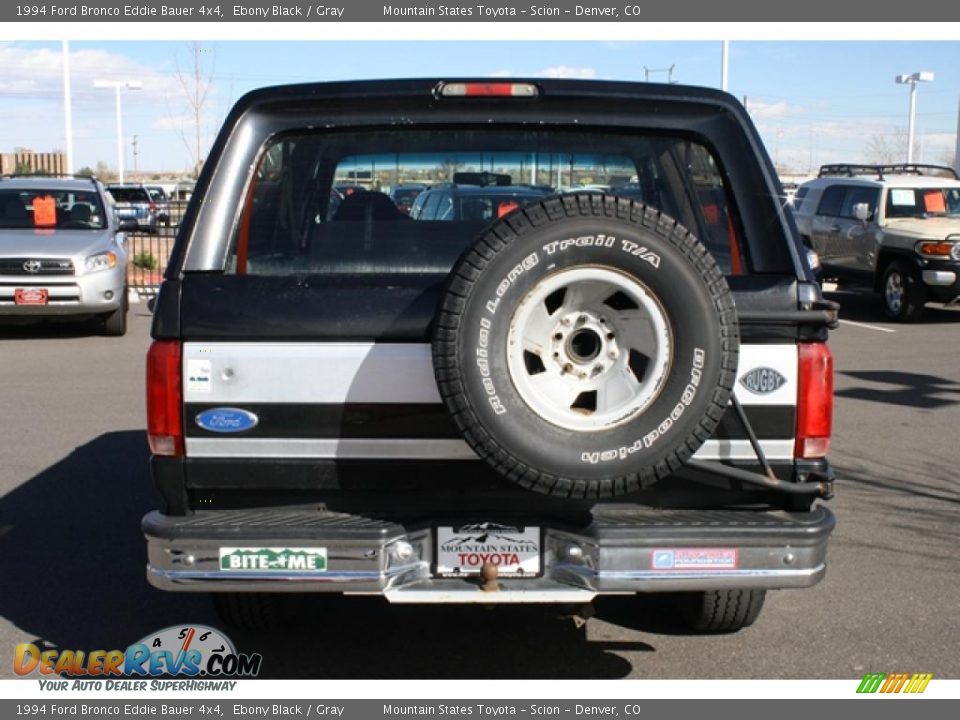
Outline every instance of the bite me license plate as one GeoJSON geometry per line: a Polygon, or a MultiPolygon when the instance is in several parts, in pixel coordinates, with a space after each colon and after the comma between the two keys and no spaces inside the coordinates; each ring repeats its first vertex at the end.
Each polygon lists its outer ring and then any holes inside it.
{"type": "Polygon", "coordinates": [[[15,305],[46,305],[48,302],[48,290],[44,288],[15,288],[15,305]]]}
{"type": "Polygon", "coordinates": [[[488,562],[497,566],[499,577],[534,577],[541,573],[541,532],[539,527],[523,527],[487,522],[450,526],[441,526],[436,528],[437,554],[436,575],[447,577],[479,576],[482,566],[488,562]]]}

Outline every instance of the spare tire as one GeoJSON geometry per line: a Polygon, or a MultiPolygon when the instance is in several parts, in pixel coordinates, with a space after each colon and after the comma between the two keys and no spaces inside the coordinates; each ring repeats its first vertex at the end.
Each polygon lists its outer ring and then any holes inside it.
{"type": "Polygon", "coordinates": [[[510,213],[487,228],[458,261],[451,274],[434,330],[433,361],[440,394],[471,448],[502,476],[540,493],[569,497],[605,497],[633,492],[673,473],[711,436],[726,408],[736,375],[739,348],[738,323],[731,293],[714,259],[696,237],[670,217],[640,203],[609,195],[577,194],[552,197],[510,213]]]}

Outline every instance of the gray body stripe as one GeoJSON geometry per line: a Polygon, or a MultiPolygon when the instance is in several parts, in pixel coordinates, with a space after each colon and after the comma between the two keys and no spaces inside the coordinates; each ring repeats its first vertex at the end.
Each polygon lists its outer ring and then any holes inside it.
{"type": "MultiPolygon", "coordinates": [[[[260,403],[287,404],[436,404],[441,402],[433,373],[431,347],[424,343],[380,343],[246,342],[207,343],[189,342],[184,344],[184,400],[189,403],[238,407],[260,403]]],[[[243,437],[236,435],[229,437],[187,437],[186,442],[187,457],[222,458],[263,458],[420,459],[448,460],[476,458],[464,441],[453,438],[313,438],[243,437]]],[[[738,379],[756,367],[774,368],[785,380],[781,387],[765,395],[754,394],[737,381],[736,394],[744,406],[770,405],[789,406],[796,405],[797,353],[795,344],[741,346],[738,379]]],[[[699,459],[753,460],[755,456],[747,440],[710,440],[694,455],[699,459]]],[[[770,460],[793,459],[793,439],[762,439],[761,445],[770,460]]]]}
{"type": "MultiPolygon", "coordinates": [[[[358,438],[323,439],[285,438],[245,438],[195,437],[186,439],[187,456],[198,458],[253,458],[384,459],[459,460],[478,459],[463,439],[414,439],[358,438]]],[[[755,456],[748,440],[708,440],[693,457],[703,460],[754,460],[755,456]]],[[[781,440],[765,440],[760,442],[769,460],[793,459],[794,439],[781,440]]]]}

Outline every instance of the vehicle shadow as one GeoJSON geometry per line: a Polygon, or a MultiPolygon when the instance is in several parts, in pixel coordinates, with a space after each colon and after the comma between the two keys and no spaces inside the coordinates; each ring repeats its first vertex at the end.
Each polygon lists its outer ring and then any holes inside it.
{"type": "MultiPolygon", "coordinates": [[[[37,319],[27,318],[0,318],[0,342],[15,340],[53,340],[72,339],[103,335],[103,321],[93,316],[79,320],[70,317],[37,319]]],[[[128,313],[128,323],[134,316],[150,317],[151,313],[146,302],[131,304],[128,313]]]]}
{"type": "Polygon", "coordinates": [[[950,379],[933,375],[900,371],[840,371],[838,374],[868,383],[885,385],[881,388],[862,386],[838,389],[834,392],[837,397],[849,398],[877,402],[886,405],[896,405],[927,409],[939,408],[960,403],[960,383],[950,379]]]}
{"type": "Polygon", "coordinates": [[[629,676],[634,665],[616,652],[655,652],[652,646],[644,642],[596,642],[588,640],[588,632],[556,608],[527,606],[390,605],[381,598],[301,596],[289,599],[295,604],[294,622],[283,630],[270,632],[230,631],[230,635],[238,647],[264,654],[262,678],[479,679],[615,679],[629,676]]]}
{"type": "Polygon", "coordinates": [[[102,334],[102,322],[94,318],[82,320],[59,320],[55,319],[33,320],[0,320],[0,342],[8,340],[21,340],[26,339],[51,340],[88,337],[102,334]]]}
{"type": "MultiPolygon", "coordinates": [[[[897,324],[890,320],[883,312],[879,295],[866,288],[842,289],[835,291],[824,292],[824,298],[840,304],[839,319],[858,322],[879,323],[888,323],[895,328],[897,324]]],[[[946,307],[941,304],[931,304],[927,306],[918,325],[960,323],[960,307],[946,307]]]]}
{"type": "MultiPolygon", "coordinates": [[[[171,601],[149,588],[144,578],[145,550],[139,527],[140,517],[157,504],[150,484],[146,441],[142,429],[103,434],[0,498],[0,555],[5,559],[0,604],[0,616],[50,646],[66,649],[122,649],[154,630],[187,620],[213,620],[205,598],[186,596],[171,601]]],[[[12,674],[12,667],[3,665],[1,673],[12,674]]]]}
{"type": "MultiPolygon", "coordinates": [[[[106,433],[75,450],[0,499],[0,553],[6,559],[0,596],[0,615],[42,647],[79,650],[122,649],[159,629],[185,623],[200,623],[225,630],[241,652],[263,653],[263,678],[589,678],[623,678],[634,668],[623,652],[656,652],[648,642],[595,642],[555,607],[395,606],[379,598],[290,596],[298,607],[292,626],[277,631],[240,631],[223,626],[205,594],[163,593],[149,586],[145,578],[145,545],[140,529],[141,516],[158,505],[149,478],[147,447],[142,429],[106,433]]],[[[0,676],[13,677],[11,665],[0,668],[0,676]]]]}

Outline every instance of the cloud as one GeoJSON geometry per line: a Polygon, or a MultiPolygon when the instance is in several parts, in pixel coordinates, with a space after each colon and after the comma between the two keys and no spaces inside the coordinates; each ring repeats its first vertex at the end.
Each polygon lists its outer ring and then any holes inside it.
{"type": "MultiPolygon", "coordinates": [[[[137,94],[141,102],[158,101],[175,92],[182,92],[176,78],[120,54],[97,49],[71,49],[70,55],[72,91],[75,101],[109,100],[108,91],[93,88],[93,80],[139,80],[145,85],[137,94]]],[[[0,80],[0,98],[34,100],[39,99],[61,100],[63,85],[62,55],[59,48],[30,48],[11,43],[1,43],[0,48],[0,67],[4,68],[0,80]]]]}
{"type": "Polygon", "coordinates": [[[580,68],[562,65],[547,68],[537,72],[536,76],[540,77],[557,78],[591,79],[596,77],[596,71],[591,68],[580,68]]]}
{"type": "Polygon", "coordinates": [[[519,73],[512,70],[502,69],[490,72],[487,76],[494,77],[506,78],[519,76],[526,77],[590,79],[596,78],[596,71],[592,68],[581,68],[561,65],[546,68],[529,73],[519,73]]]}
{"type": "Polygon", "coordinates": [[[804,113],[805,109],[799,106],[793,106],[784,101],[771,102],[767,102],[760,100],[753,100],[747,97],[747,106],[750,116],[756,121],[763,120],[778,119],[800,115],[804,113]]]}

